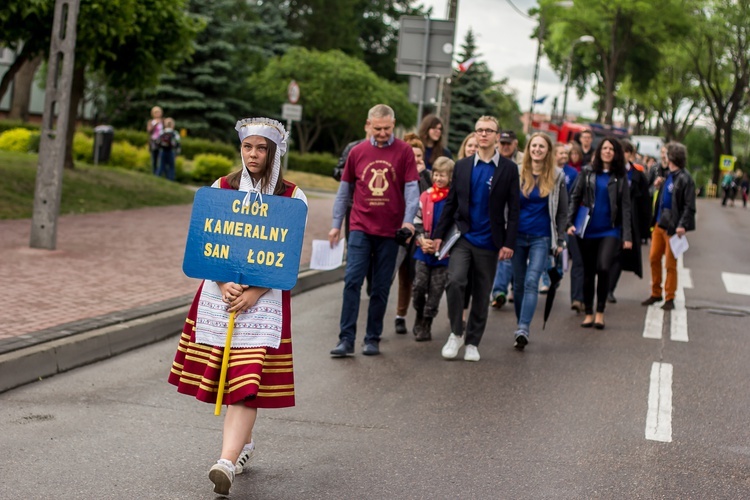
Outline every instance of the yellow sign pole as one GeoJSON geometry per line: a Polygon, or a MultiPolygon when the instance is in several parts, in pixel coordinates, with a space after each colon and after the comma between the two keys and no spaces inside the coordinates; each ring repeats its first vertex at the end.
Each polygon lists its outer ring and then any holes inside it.
{"type": "Polygon", "coordinates": [[[229,360],[235,316],[235,312],[231,312],[229,317],[227,330],[226,339],[222,361],[219,383],[215,408],[215,415],[220,417],[225,386],[229,360]]]}

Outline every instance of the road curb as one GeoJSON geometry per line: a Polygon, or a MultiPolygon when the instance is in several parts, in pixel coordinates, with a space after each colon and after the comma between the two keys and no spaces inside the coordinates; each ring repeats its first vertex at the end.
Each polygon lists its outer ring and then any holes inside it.
{"type": "MultiPolygon", "coordinates": [[[[39,380],[79,367],[109,358],[178,334],[182,329],[189,304],[187,300],[183,305],[138,318],[19,349],[0,355],[0,393],[39,380]]],[[[330,271],[304,271],[300,273],[297,284],[292,291],[293,296],[339,281],[344,278],[344,266],[330,271]]]]}

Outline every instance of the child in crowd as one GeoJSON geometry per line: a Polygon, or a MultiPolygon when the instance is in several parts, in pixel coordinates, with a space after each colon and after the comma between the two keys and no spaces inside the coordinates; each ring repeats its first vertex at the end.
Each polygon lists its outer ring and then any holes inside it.
{"type": "Polygon", "coordinates": [[[420,195],[419,210],[414,222],[418,247],[414,256],[416,263],[416,272],[413,287],[413,304],[417,314],[413,330],[417,341],[431,341],[431,327],[433,318],[437,315],[440,301],[447,284],[448,272],[448,258],[439,260],[435,254],[436,250],[432,236],[432,232],[439,219],[447,197],[454,167],[454,161],[447,157],[440,157],[435,162],[432,169],[433,186],[420,195]]]}
{"type": "Polygon", "coordinates": [[[156,172],[156,176],[160,177],[163,172],[168,180],[175,181],[175,157],[180,153],[181,149],[180,134],[174,130],[175,122],[171,117],[164,119],[164,129],[158,140],[158,146],[160,153],[160,160],[156,172]]]}

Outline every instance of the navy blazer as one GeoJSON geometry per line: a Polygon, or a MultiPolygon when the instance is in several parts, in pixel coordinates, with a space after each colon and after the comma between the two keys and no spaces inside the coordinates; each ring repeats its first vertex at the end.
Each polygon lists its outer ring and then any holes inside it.
{"type": "MultiPolygon", "coordinates": [[[[516,164],[500,155],[498,164],[492,178],[488,208],[493,242],[498,249],[505,247],[515,250],[518,229],[520,206],[520,187],[518,168],[516,164]]],[[[443,239],[451,227],[455,223],[462,234],[468,233],[471,228],[470,208],[471,190],[471,179],[474,166],[474,155],[460,160],[455,164],[450,191],[433,235],[435,239],[443,239]]]]}

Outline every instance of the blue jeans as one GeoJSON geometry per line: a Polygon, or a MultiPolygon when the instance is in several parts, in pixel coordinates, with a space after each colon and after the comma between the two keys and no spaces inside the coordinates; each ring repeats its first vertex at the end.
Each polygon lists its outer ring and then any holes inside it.
{"type": "Polygon", "coordinates": [[[549,288],[551,285],[551,281],[547,270],[552,267],[556,267],[561,276],[562,276],[564,272],[562,265],[562,256],[554,257],[550,255],[548,263],[541,275],[541,284],[549,288]]]}
{"type": "Polygon", "coordinates": [[[492,292],[492,296],[493,298],[500,294],[507,294],[509,285],[513,279],[513,265],[511,260],[504,260],[502,261],[498,261],[497,269],[495,275],[492,292]]]}
{"type": "Polygon", "coordinates": [[[518,234],[515,251],[512,260],[514,276],[514,304],[517,320],[517,329],[528,332],[537,304],[540,275],[548,268],[551,238],[546,236],[536,236],[524,234],[518,234]]]}
{"type": "Polygon", "coordinates": [[[163,171],[168,180],[175,181],[175,156],[174,151],[170,150],[160,150],[160,161],[156,170],[156,177],[161,177],[163,171]]]}
{"type": "Polygon", "coordinates": [[[353,345],[356,337],[356,327],[360,304],[360,295],[363,282],[372,263],[372,279],[365,338],[365,343],[378,343],[382,334],[384,318],[398,251],[398,245],[394,238],[390,238],[371,235],[356,230],[349,233],[348,246],[342,309],[341,314],[339,339],[353,345]]]}

